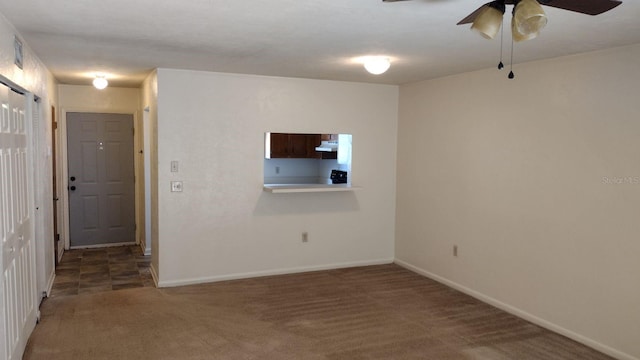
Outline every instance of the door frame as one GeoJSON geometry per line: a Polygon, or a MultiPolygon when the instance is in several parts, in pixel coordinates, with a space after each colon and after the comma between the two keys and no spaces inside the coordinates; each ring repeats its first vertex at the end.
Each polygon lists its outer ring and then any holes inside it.
{"type": "Polygon", "coordinates": [[[52,209],[53,223],[53,247],[55,256],[54,257],[54,268],[58,266],[60,249],[59,242],[60,238],[59,229],[59,218],[58,214],[59,196],[58,197],[59,189],[57,171],[58,162],[57,157],[58,138],[57,137],[58,131],[57,129],[58,125],[55,105],[49,105],[51,113],[51,168],[53,203],[52,209]]]}
{"type": "MultiPolygon", "coordinates": [[[[59,150],[60,171],[57,175],[57,182],[61,196],[60,201],[62,204],[62,208],[59,214],[62,227],[59,229],[61,237],[64,239],[64,250],[70,250],[70,215],[69,192],[68,188],[69,184],[68,159],[67,126],[67,113],[95,113],[118,114],[125,114],[133,116],[134,140],[133,152],[131,155],[134,160],[134,200],[135,206],[134,215],[136,244],[140,244],[140,228],[138,222],[141,205],[138,200],[138,183],[142,178],[139,173],[139,168],[138,157],[135,155],[140,147],[138,123],[139,119],[138,111],[132,111],[128,109],[111,108],[107,109],[69,107],[65,108],[60,108],[60,116],[58,120],[59,140],[59,150]]],[[[118,244],[104,244],[90,247],[105,247],[117,245],[118,244]]]]}
{"type": "Polygon", "coordinates": [[[151,155],[151,149],[152,127],[150,113],[150,109],[147,105],[143,111],[142,128],[142,144],[140,148],[142,149],[142,161],[143,173],[141,178],[143,179],[142,188],[144,200],[141,212],[141,220],[143,220],[144,226],[141,232],[141,240],[140,244],[144,245],[142,249],[145,255],[151,255],[151,248],[152,244],[151,237],[151,155]]]}

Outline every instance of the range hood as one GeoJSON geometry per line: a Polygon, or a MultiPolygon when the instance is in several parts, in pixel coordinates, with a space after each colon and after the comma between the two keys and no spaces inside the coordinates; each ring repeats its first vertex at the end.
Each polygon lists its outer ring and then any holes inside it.
{"type": "Polygon", "coordinates": [[[338,140],[331,140],[327,141],[321,141],[321,144],[314,149],[318,152],[337,152],[338,150],[338,140]]]}

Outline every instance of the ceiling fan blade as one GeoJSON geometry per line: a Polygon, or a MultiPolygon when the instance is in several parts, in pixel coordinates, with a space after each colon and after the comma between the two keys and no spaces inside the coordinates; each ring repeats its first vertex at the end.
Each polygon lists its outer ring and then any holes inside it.
{"type": "Polygon", "coordinates": [[[488,2],[487,4],[485,4],[480,7],[463,19],[457,23],[457,25],[461,25],[465,24],[472,23],[475,19],[480,13],[484,8],[488,6],[488,2]]]}
{"type": "Polygon", "coordinates": [[[622,1],[612,0],[539,0],[540,4],[548,6],[591,15],[597,15],[613,9],[622,3],[622,1]]]}

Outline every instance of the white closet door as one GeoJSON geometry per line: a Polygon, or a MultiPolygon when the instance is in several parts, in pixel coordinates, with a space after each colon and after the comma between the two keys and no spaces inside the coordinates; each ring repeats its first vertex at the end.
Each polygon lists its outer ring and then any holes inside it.
{"type": "Polygon", "coordinates": [[[31,147],[27,132],[30,131],[25,109],[26,105],[25,97],[0,84],[0,239],[1,243],[0,266],[2,273],[0,280],[0,324],[2,328],[0,340],[0,359],[16,360],[22,357],[28,338],[36,324],[37,312],[37,291],[35,281],[35,257],[31,210],[31,182],[33,171],[31,164],[31,147]]]}

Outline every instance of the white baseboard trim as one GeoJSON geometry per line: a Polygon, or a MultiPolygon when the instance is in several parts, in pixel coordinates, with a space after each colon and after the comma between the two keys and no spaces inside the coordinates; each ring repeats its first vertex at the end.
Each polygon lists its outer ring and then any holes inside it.
{"type": "Polygon", "coordinates": [[[56,276],[55,271],[52,271],[48,282],[46,288],[46,295],[48,298],[51,294],[52,288],[54,284],[54,281],[56,276]]]}
{"type": "Polygon", "coordinates": [[[252,272],[228,274],[215,276],[194,278],[181,280],[162,281],[158,283],[158,287],[172,287],[214,282],[260,277],[298,273],[337,269],[364,266],[388,264],[393,263],[393,259],[381,259],[377,260],[359,261],[353,262],[339,263],[323,265],[303,267],[289,268],[252,272]]]}
{"type": "Polygon", "coordinates": [[[159,286],[159,281],[157,273],[157,271],[152,263],[150,266],[150,272],[153,280],[156,287],[157,289],[159,286]]]}
{"type": "Polygon", "coordinates": [[[136,242],[124,242],[120,243],[115,243],[101,244],[95,245],[77,246],[73,246],[69,248],[71,249],[85,249],[102,248],[111,247],[124,246],[137,245],[136,242]]]}
{"type": "Polygon", "coordinates": [[[150,247],[148,248],[147,248],[145,243],[141,241],[139,244],[140,247],[143,253],[143,255],[147,256],[151,255],[151,251],[150,247]]]}
{"type": "Polygon", "coordinates": [[[502,302],[484,294],[425,270],[398,259],[393,260],[397,265],[436,281],[498,308],[544,328],[567,337],[617,359],[624,360],[640,360],[640,359],[586,337],[522,310],[508,304],[502,302]]]}

